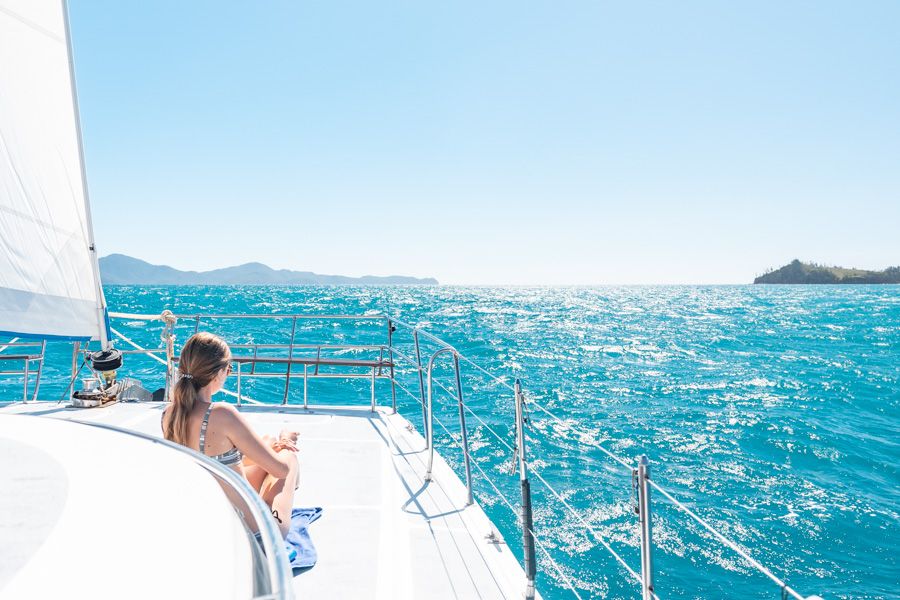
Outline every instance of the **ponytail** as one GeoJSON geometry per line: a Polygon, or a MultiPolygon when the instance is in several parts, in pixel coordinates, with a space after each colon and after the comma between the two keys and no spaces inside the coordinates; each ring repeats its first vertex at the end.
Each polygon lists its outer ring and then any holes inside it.
{"type": "Polygon", "coordinates": [[[183,445],[189,445],[189,416],[196,402],[198,395],[193,379],[181,376],[175,385],[173,396],[173,402],[168,421],[164,433],[164,438],[183,445]]]}
{"type": "Polygon", "coordinates": [[[163,428],[165,439],[187,446],[189,445],[190,429],[189,417],[199,396],[198,391],[210,383],[222,369],[227,367],[231,357],[230,351],[223,339],[206,332],[200,332],[188,339],[182,350],[179,361],[179,371],[181,375],[174,386],[172,407],[163,428]]]}

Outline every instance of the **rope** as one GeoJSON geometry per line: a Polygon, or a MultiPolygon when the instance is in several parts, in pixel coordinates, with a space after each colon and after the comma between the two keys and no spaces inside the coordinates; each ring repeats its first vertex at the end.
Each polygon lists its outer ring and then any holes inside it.
{"type": "MultiPolygon", "coordinates": [[[[582,444],[599,449],[603,453],[616,462],[625,468],[630,472],[634,467],[623,459],[607,449],[599,443],[588,443],[578,440],[582,444]]],[[[554,414],[531,398],[528,402],[549,416],[560,424],[565,427],[569,426],[566,422],[554,414]]]]}
{"type": "Polygon", "coordinates": [[[503,379],[494,375],[467,357],[450,344],[430,333],[403,321],[390,316],[388,316],[391,322],[406,328],[414,333],[418,332],[442,347],[452,350],[459,358],[477,370],[483,373],[492,381],[501,385],[514,392],[514,387],[503,379]]]}
{"type": "MultiPolygon", "coordinates": [[[[725,537],[652,480],[647,480],[650,484],[674,504],[693,518],[724,544],[736,552],[762,573],[768,577],[780,587],[783,594],[789,594],[797,600],[805,599],[739,547],[725,537]]],[[[640,584],[641,578],[609,545],[562,497],[538,472],[532,468],[532,472],[541,482],[569,511],[618,561],[640,584]]],[[[415,332],[418,331],[441,346],[453,350],[459,358],[495,382],[514,392],[515,388],[503,380],[495,376],[439,338],[418,328],[391,317],[391,321],[415,332]]],[[[597,449],[631,473],[633,466],[598,442],[588,443],[578,439],[578,442],[597,449]]],[[[539,410],[564,427],[570,427],[567,423],[532,398],[529,402],[539,410]]],[[[501,436],[464,404],[463,408],[479,421],[484,426],[504,445],[512,451],[513,449],[501,436]]],[[[510,508],[514,510],[512,506],[502,495],[484,471],[476,461],[470,461],[475,465],[510,508]]],[[[436,381],[439,387],[452,396],[456,395],[440,382],[436,381]]],[[[442,428],[456,441],[444,425],[438,421],[442,428]]],[[[468,456],[468,450],[462,449],[468,456]]]]}
{"type": "Polygon", "coordinates": [[[2,352],[9,348],[10,346],[11,345],[18,341],[21,338],[15,337],[8,342],[7,341],[7,345],[0,347],[0,352],[2,352]]]}
{"type": "MultiPolygon", "coordinates": [[[[473,416],[485,427],[509,450],[515,454],[515,449],[507,442],[492,428],[479,417],[464,403],[463,406],[464,410],[469,412],[473,416]]],[[[456,394],[438,380],[433,379],[433,383],[437,384],[439,387],[456,400],[456,394]]]]}
{"type": "Polygon", "coordinates": [[[457,353],[460,359],[461,359],[468,364],[486,375],[496,383],[498,383],[506,388],[511,392],[515,392],[515,387],[504,380],[495,376],[462,354],[457,353]]]}
{"type": "MultiPolygon", "coordinates": [[[[108,314],[110,318],[116,318],[132,320],[152,321],[157,320],[164,320],[162,315],[157,315],[139,314],[131,313],[109,312],[108,314]]],[[[172,311],[163,311],[167,313],[172,311]]]]}
{"type": "Polygon", "coordinates": [[[507,442],[489,425],[484,421],[475,413],[464,404],[463,406],[466,411],[470,414],[483,426],[496,437],[497,440],[502,444],[511,452],[516,452],[512,445],[507,442]]]}
{"type": "MultiPolygon", "coordinates": [[[[492,433],[500,443],[504,445],[511,452],[515,453],[515,448],[506,441],[489,425],[475,413],[464,403],[463,406],[464,410],[471,414],[475,419],[492,433]]],[[[447,393],[455,398],[455,393],[448,388],[443,384],[436,380],[432,380],[435,383],[447,393]]]]}
{"type": "MultiPolygon", "coordinates": [[[[770,579],[785,591],[797,600],[803,600],[805,598],[788,586],[768,569],[740,548],[733,542],[725,537],[712,526],[689,509],[676,498],[651,479],[647,482],[677,507],[690,516],[716,537],[719,541],[743,557],[748,563],[770,579]]],[[[634,468],[625,461],[598,443],[587,444],[600,450],[610,458],[631,471],[634,468]]],[[[562,425],[567,426],[564,421],[532,399],[530,403],[562,425]]],[[[538,473],[533,471],[536,476],[558,497],[555,491],[543,479],[538,473]]]]}
{"type": "Polygon", "coordinates": [[[110,327],[111,331],[118,337],[136,349],[146,353],[146,355],[160,363],[166,366],[168,366],[165,360],[153,354],[149,351],[136,343],[124,335],[114,328],[110,327]]]}
{"type": "MultiPolygon", "coordinates": [[[[723,544],[734,551],[780,587],[783,596],[789,595],[798,600],[805,600],[802,596],[777,577],[772,572],[719,532],[654,481],[648,480],[649,484],[678,508],[695,520],[723,544]]],[[[486,376],[494,383],[499,384],[514,393],[516,389],[505,380],[494,375],[461,353],[456,348],[432,334],[398,319],[387,316],[390,321],[413,332],[417,332],[442,347],[451,350],[464,362],[486,376]]],[[[641,578],[612,548],[605,539],[601,537],[538,472],[532,469],[532,473],[557,499],[616,559],[627,572],[639,582],[641,578]]],[[[110,312],[109,317],[138,320],[160,320],[173,327],[177,318],[171,311],[165,310],[161,315],[148,315],[110,312]]],[[[629,463],[606,448],[598,442],[590,443],[578,440],[580,444],[595,448],[630,472],[634,468],[629,463]]],[[[510,451],[514,449],[495,430],[464,404],[463,408],[470,414],[510,451]]],[[[515,509],[476,460],[469,461],[474,464],[504,503],[516,514],[515,509]]],[[[540,541],[537,535],[531,531],[535,539],[576,597],[580,597],[568,578],[540,541]]],[[[167,362],[146,350],[116,330],[111,328],[114,334],[145,354],[167,366],[167,362]]],[[[531,398],[530,403],[563,427],[570,427],[565,421],[531,398]]],[[[435,420],[467,457],[471,459],[471,455],[435,415],[435,420]]],[[[421,399],[395,379],[395,383],[414,400],[421,404],[421,399]]],[[[395,348],[391,348],[397,355],[421,370],[417,363],[395,348]]],[[[455,398],[455,393],[437,380],[436,385],[455,398]]],[[[263,403],[241,395],[242,400],[259,405],[263,403]]],[[[222,389],[225,394],[236,397],[236,393],[222,389]]],[[[3,346],[0,353],[8,347],[3,346]]]]}
{"type": "Polygon", "coordinates": [[[398,348],[394,346],[389,349],[394,353],[394,355],[399,357],[406,361],[414,368],[418,369],[418,363],[413,359],[401,351],[397,349],[398,348]]]}
{"type": "Polygon", "coordinates": [[[71,378],[66,388],[63,392],[56,404],[58,405],[60,403],[67,397],[70,390],[73,389],[73,385],[82,370],[87,362],[87,355],[85,354],[81,363],[81,364],[71,378]]]}
{"type": "Polygon", "coordinates": [[[562,570],[559,564],[552,557],[549,552],[540,539],[535,533],[534,531],[529,529],[530,533],[540,549],[542,550],[549,561],[554,567],[569,589],[573,593],[575,597],[581,600],[581,596],[576,590],[571,580],[562,570]]]}
{"type": "MultiPolygon", "coordinates": [[[[677,507],[695,520],[711,533],[722,543],[743,557],[748,563],[770,579],[785,591],[797,600],[803,600],[805,598],[788,586],[768,569],[740,548],[733,542],[725,537],[712,526],[689,509],[682,503],[653,480],[648,479],[648,483],[677,507]]],[[[625,461],[598,443],[587,444],[600,450],[610,458],[631,471],[634,468],[625,461]]],[[[562,425],[567,426],[564,421],[532,399],[530,403],[562,425]]],[[[555,496],[560,497],[537,472],[533,471],[536,477],[542,481],[555,496]]]]}
{"type": "Polygon", "coordinates": [[[647,479],[648,483],[655,489],[665,497],[674,505],[692,518],[714,536],[722,543],[733,550],[759,571],[765,575],[781,588],[783,593],[786,592],[792,596],[797,600],[805,600],[804,597],[791,588],[783,581],[777,577],[768,569],[731,541],[720,533],[712,526],[651,479],[647,479]]]}
{"type": "Polygon", "coordinates": [[[532,466],[531,474],[535,476],[577,520],[581,523],[583,527],[593,535],[598,542],[604,546],[614,557],[628,573],[640,583],[642,581],[640,575],[629,566],[624,560],[598,532],[580,515],[571,506],[532,466]]]}
{"type": "MultiPolygon", "coordinates": [[[[599,533],[578,514],[571,506],[539,473],[532,468],[532,472],[538,479],[589,532],[594,536],[596,540],[606,548],[629,574],[631,574],[640,584],[641,580],[640,575],[633,570],[624,560],[599,533]]],[[[470,413],[498,439],[510,452],[516,452],[510,444],[509,444],[495,431],[476,414],[464,404],[464,409],[470,413]]],[[[632,467],[625,462],[601,447],[601,449],[611,456],[618,462],[630,470],[632,467]]],[[[447,392],[452,394],[452,392],[439,382],[435,382],[443,389],[447,392]]],[[[561,422],[563,421],[557,418],[548,411],[544,410],[549,414],[561,422]]],[[[532,404],[543,410],[538,404],[532,401],[532,404]]]]}
{"type": "Polygon", "coordinates": [[[405,386],[395,379],[394,382],[399,388],[410,396],[417,404],[421,406],[422,402],[420,397],[414,394],[405,386]]]}
{"type": "MultiPolygon", "coordinates": [[[[620,564],[638,583],[642,581],[640,575],[629,566],[624,560],[612,547],[607,540],[600,535],[573,507],[532,467],[532,473],[582,525],[620,564]]],[[[514,453],[514,448],[476,414],[464,404],[464,409],[474,416],[484,426],[509,450],[514,453]]],[[[462,449],[467,454],[468,452],[452,435],[438,419],[439,424],[462,449]]],[[[439,381],[432,381],[449,394],[453,395],[452,391],[439,381]]],[[[631,466],[613,455],[619,462],[631,470],[631,466]]]]}

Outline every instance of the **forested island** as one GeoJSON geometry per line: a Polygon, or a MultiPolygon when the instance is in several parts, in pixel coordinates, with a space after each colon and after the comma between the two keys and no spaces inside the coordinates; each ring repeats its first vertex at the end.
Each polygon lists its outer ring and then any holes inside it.
{"type": "Polygon", "coordinates": [[[804,263],[795,259],[789,264],[777,269],[768,271],[754,280],[754,284],[900,284],[900,267],[891,267],[881,271],[876,271],[819,265],[814,263],[804,263]]]}

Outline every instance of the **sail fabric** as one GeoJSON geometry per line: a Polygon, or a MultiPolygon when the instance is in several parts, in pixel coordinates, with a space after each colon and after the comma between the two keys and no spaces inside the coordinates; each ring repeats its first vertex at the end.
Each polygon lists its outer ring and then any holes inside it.
{"type": "Polygon", "coordinates": [[[62,0],[0,0],[0,332],[53,338],[100,339],[105,331],[105,305],[91,242],[90,216],[85,195],[77,114],[70,68],[65,9],[62,0]]]}

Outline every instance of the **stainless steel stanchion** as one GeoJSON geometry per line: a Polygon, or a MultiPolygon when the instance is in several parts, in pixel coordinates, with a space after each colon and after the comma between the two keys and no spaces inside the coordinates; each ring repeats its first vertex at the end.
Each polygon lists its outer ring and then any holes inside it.
{"type": "Polygon", "coordinates": [[[523,551],[525,564],[526,584],[524,595],[525,600],[533,600],[535,596],[535,584],[536,568],[535,545],[533,534],[533,519],[530,488],[527,471],[524,424],[524,396],[521,391],[520,381],[516,379],[514,388],[515,398],[516,435],[517,441],[516,445],[519,467],[522,498],[522,515],[523,551]]]}

